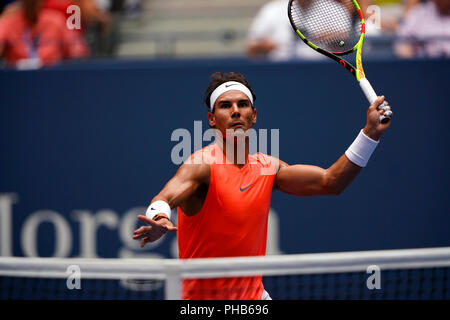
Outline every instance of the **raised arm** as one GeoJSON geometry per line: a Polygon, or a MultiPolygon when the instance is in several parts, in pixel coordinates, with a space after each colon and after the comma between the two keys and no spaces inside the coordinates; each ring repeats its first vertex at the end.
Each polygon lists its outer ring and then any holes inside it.
{"type": "Polygon", "coordinates": [[[275,188],[283,192],[299,196],[330,195],[337,195],[345,189],[359,173],[362,168],[354,164],[343,154],[329,169],[324,169],[316,166],[306,165],[289,165],[282,163],[278,172],[275,183],[275,188]]]}
{"type": "Polygon", "coordinates": [[[378,110],[377,108],[384,100],[384,96],[379,98],[369,108],[367,112],[367,120],[366,125],[358,137],[346,153],[339,158],[332,166],[327,169],[309,165],[289,165],[281,161],[275,182],[275,188],[286,193],[301,196],[326,195],[338,195],[348,186],[359,173],[367,161],[367,149],[373,148],[374,149],[383,132],[389,127],[390,122],[383,124],[379,122],[379,118],[380,114],[384,114],[385,110],[378,110]]]}
{"type": "MultiPolygon", "coordinates": [[[[189,199],[193,196],[200,186],[209,183],[210,171],[209,165],[202,163],[203,164],[184,163],[178,170],[176,174],[152,200],[150,206],[157,201],[164,201],[171,209],[178,206],[185,206],[189,199]]],[[[151,219],[144,215],[139,215],[138,219],[148,224],[148,226],[143,226],[134,231],[133,239],[141,239],[141,247],[144,247],[146,243],[156,241],[168,231],[176,231],[177,229],[163,212],[155,212],[155,217],[151,219]]]]}

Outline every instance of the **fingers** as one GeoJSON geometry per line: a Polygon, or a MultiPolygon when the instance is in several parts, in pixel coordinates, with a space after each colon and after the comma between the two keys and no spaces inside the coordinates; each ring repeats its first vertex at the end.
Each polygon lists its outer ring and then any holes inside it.
{"type": "Polygon", "coordinates": [[[135,241],[141,239],[141,248],[143,248],[148,242],[152,242],[158,239],[168,231],[171,232],[175,232],[179,229],[171,225],[165,225],[167,224],[172,224],[163,220],[159,222],[154,221],[143,215],[138,215],[138,219],[144,222],[149,224],[149,226],[142,226],[134,231],[132,237],[135,241]]]}
{"type": "Polygon", "coordinates": [[[133,239],[137,239],[142,238],[142,237],[147,235],[151,231],[153,227],[151,226],[141,226],[141,227],[133,231],[133,239]]]}
{"type": "Polygon", "coordinates": [[[392,113],[391,108],[388,103],[389,102],[385,101],[380,105],[378,106],[378,110],[382,111],[381,112],[381,114],[386,114],[386,115],[390,113],[392,113]]]}
{"type": "Polygon", "coordinates": [[[379,109],[380,105],[385,102],[385,96],[378,96],[376,100],[373,102],[369,108],[370,109],[379,109]]]}
{"type": "Polygon", "coordinates": [[[138,215],[138,219],[148,224],[152,225],[156,225],[156,222],[153,220],[147,217],[142,215],[138,215]]]}
{"type": "Polygon", "coordinates": [[[391,110],[391,109],[387,101],[385,101],[377,107],[379,109],[377,110],[382,110],[386,112],[386,111],[391,110]]]}
{"type": "Polygon", "coordinates": [[[393,116],[393,112],[391,111],[386,111],[385,113],[379,116],[379,121],[381,124],[385,124],[389,123],[393,116]]]}
{"type": "Polygon", "coordinates": [[[142,233],[143,234],[139,234],[133,235],[132,239],[133,238],[135,240],[142,239],[140,238],[146,237],[146,234],[142,233]]]}
{"type": "Polygon", "coordinates": [[[393,113],[389,104],[385,99],[385,96],[378,96],[378,97],[374,102],[369,108],[369,112],[373,112],[373,110],[377,110],[379,114],[379,122],[383,124],[384,124],[388,123],[391,118],[392,120],[393,114],[393,113]]]}
{"type": "Polygon", "coordinates": [[[136,240],[142,238],[142,237],[146,237],[151,230],[151,228],[150,227],[146,227],[144,230],[142,227],[137,230],[134,231],[132,238],[136,240]]]}
{"type": "Polygon", "coordinates": [[[143,233],[147,232],[151,230],[151,227],[147,226],[141,226],[141,227],[134,231],[133,234],[136,234],[143,233]]]}
{"type": "Polygon", "coordinates": [[[393,113],[387,101],[384,101],[378,108],[380,114],[379,119],[380,123],[385,124],[387,124],[392,118],[393,117],[393,113]]]}
{"type": "Polygon", "coordinates": [[[167,230],[171,232],[175,232],[179,229],[176,227],[167,227],[167,230]]]}
{"type": "Polygon", "coordinates": [[[143,247],[147,244],[146,243],[150,242],[150,239],[147,237],[146,237],[142,239],[141,242],[141,248],[145,248],[143,247]]]}
{"type": "Polygon", "coordinates": [[[393,112],[389,110],[388,112],[387,110],[384,114],[384,116],[389,118],[392,119],[393,117],[393,112]]]}
{"type": "Polygon", "coordinates": [[[134,231],[133,234],[135,234],[145,232],[146,229],[145,226],[141,226],[141,227],[134,231]]]}

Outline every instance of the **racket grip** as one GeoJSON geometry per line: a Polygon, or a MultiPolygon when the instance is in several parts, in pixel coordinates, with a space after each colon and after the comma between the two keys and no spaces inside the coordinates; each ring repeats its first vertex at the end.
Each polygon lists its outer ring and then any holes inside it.
{"type": "Polygon", "coordinates": [[[377,98],[377,95],[374,90],[370,83],[366,78],[361,78],[363,79],[360,79],[359,83],[362,90],[370,104],[373,104],[377,98]]]}
{"type": "MultiPolygon", "coordinates": [[[[378,97],[370,83],[367,79],[368,78],[361,78],[359,82],[361,88],[366,97],[370,104],[373,104],[377,98],[378,97]]],[[[379,121],[384,124],[390,121],[392,113],[391,111],[387,111],[386,110],[385,115],[380,115],[379,121]]],[[[386,104],[384,103],[377,107],[379,109],[383,108],[386,104]]]]}

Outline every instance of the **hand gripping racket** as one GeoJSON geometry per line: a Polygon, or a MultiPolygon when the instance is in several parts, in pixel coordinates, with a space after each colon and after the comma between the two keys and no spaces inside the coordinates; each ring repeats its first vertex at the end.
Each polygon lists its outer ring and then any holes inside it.
{"type": "MultiPolygon", "coordinates": [[[[361,55],[362,47],[365,31],[365,24],[362,12],[358,4],[355,0],[340,0],[339,2],[334,0],[290,0],[288,4],[288,15],[291,24],[297,34],[308,46],[322,54],[336,61],[348,70],[356,79],[370,104],[373,104],[378,96],[365,76],[362,65],[361,55]],[[350,63],[340,57],[348,54],[356,51],[356,68],[350,63]]],[[[377,108],[385,110],[384,115],[380,115],[380,123],[386,123],[392,118],[392,112],[387,103],[384,102],[377,108]]]]}

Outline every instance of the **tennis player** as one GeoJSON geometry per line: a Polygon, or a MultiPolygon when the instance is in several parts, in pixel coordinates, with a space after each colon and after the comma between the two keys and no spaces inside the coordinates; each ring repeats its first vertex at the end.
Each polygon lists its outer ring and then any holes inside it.
{"type": "MultiPolygon", "coordinates": [[[[208,109],[208,118],[210,126],[216,129],[217,135],[215,143],[195,152],[181,166],[175,175],[153,199],[147,210],[146,215],[139,215],[138,219],[148,224],[134,231],[133,239],[141,239],[141,247],[158,239],[166,233],[178,231],[179,259],[198,258],[248,256],[265,256],[268,219],[272,190],[276,189],[289,194],[300,196],[327,195],[338,195],[345,189],[366,165],[382,134],[389,127],[390,122],[383,124],[379,122],[379,116],[391,108],[387,106],[383,111],[376,108],[385,100],[383,96],[378,97],[374,104],[368,108],[366,125],[342,156],[330,167],[326,169],[311,165],[290,165],[278,159],[261,153],[249,154],[249,139],[244,136],[244,161],[238,161],[237,137],[226,133],[244,131],[253,127],[257,120],[257,109],[253,106],[256,98],[250,85],[242,74],[232,73],[213,73],[205,94],[205,103],[208,109]],[[171,221],[171,208],[178,208],[178,228],[171,221]]],[[[184,279],[183,285],[182,299],[270,299],[269,295],[264,289],[261,276],[248,277],[211,279],[184,279]]]]}

